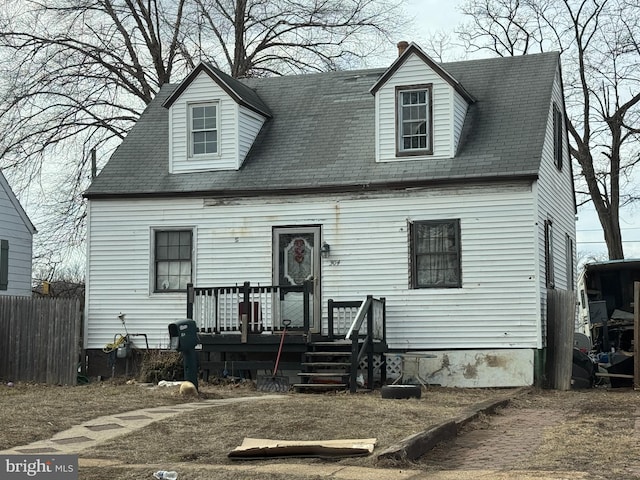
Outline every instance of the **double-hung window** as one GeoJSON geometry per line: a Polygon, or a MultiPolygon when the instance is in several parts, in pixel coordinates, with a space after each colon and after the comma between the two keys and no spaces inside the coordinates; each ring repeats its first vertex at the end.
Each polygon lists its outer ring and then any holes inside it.
{"type": "Polygon", "coordinates": [[[432,153],[432,89],[431,85],[415,85],[417,86],[396,87],[396,114],[397,124],[396,128],[397,150],[397,155],[419,155],[432,153]]]}
{"type": "Polygon", "coordinates": [[[461,288],[461,259],[460,236],[460,220],[452,220],[424,221],[416,221],[410,224],[411,250],[411,266],[412,288],[461,288]]]}
{"type": "Polygon", "coordinates": [[[190,116],[190,150],[191,156],[196,156],[214,154],[218,154],[218,105],[215,103],[206,103],[204,104],[194,104],[189,106],[190,116]]]}
{"type": "Polygon", "coordinates": [[[155,292],[167,292],[184,291],[192,280],[192,252],[193,234],[192,230],[155,230],[154,237],[155,292]]]}

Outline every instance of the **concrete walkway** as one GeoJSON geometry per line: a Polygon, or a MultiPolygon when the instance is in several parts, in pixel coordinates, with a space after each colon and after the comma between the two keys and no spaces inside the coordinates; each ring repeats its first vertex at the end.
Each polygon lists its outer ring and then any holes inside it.
{"type": "Polygon", "coordinates": [[[274,399],[288,398],[282,395],[264,395],[252,397],[241,397],[225,399],[212,399],[174,405],[143,409],[99,417],[83,423],[56,434],[49,439],[34,442],[28,445],[18,446],[0,452],[0,454],[39,454],[43,453],[64,454],[78,454],[84,450],[92,447],[118,436],[124,435],[144,427],[154,422],[194,410],[228,405],[233,403],[267,401],[274,399]]]}

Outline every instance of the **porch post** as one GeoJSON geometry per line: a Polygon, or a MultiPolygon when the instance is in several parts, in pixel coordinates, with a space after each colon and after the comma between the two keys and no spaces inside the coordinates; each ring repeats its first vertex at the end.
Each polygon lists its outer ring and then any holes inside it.
{"type": "Polygon", "coordinates": [[[359,330],[355,330],[352,332],[351,359],[350,384],[350,393],[356,393],[357,389],[357,371],[359,364],[358,360],[359,352],[359,345],[358,341],[359,337],[359,330]]]}
{"type": "Polygon", "coordinates": [[[309,335],[309,342],[311,337],[310,332],[310,301],[311,281],[307,280],[303,284],[303,311],[304,329],[309,335]]]}
{"type": "Polygon", "coordinates": [[[194,287],[192,283],[188,283],[187,286],[187,310],[186,315],[188,319],[192,319],[193,321],[193,317],[194,291],[194,287]]]}
{"type": "Polygon", "coordinates": [[[333,340],[334,336],[334,331],[333,327],[334,323],[334,309],[333,305],[334,301],[333,299],[329,299],[328,302],[328,338],[329,340],[333,340]]]}
{"type": "Polygon", "coordinates": [[[382,327],[383,329],[382,334],[383,338],[382,338],[385,350],[380,353],[381,358],[380,368],[381,386],[386,384],[387,371],[386,348],[387,343],[386,342],[386,298],[381,296],[380,300],[382,303],[382,313],[383,323],[382,327]]]}
{"type": "Polygon", "coordinates": [[[241,342],[246,343],[248,339],[248,331],[249,325],[251,321],[251,311],[252,309],[250,303],[250,282],[246,281],[243,285],[243,307],[245,308],[240,308],[241,328],[241,342]]]}
{"type": "Polygon", "coordinates": [[[367,335],[366,339],[367,357],[367,384],[369,389],[373,391],[373,383],[374,379],[373,370],[373,337],[374,333],[373,324],[373,312],[374,304],[372,295],[368,295],[367,297],[369,304],[367,315],[367,335]]]}
{"type": "Polygon", "coordinates": [[[246,281],[243,285],[243,298],[244,308],[242,313],[246,315],[248,323],[250,323],[252,319],[252,309],[250,303],[250,282],[246,281]]]}

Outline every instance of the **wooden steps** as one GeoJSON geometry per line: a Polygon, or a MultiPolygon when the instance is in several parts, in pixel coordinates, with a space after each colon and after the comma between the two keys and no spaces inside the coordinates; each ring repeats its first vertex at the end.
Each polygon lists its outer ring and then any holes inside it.
{"type": "Polygon", "coordinates": [[[349,388],[351,372],[351,353],[352,345],[351,341],[340,339],[342,340],[313,342],[309,345],[309,349],[304,355],[306,360],[301,363],[303,370],[298,375],[302,381],[292,386],[299,392],[305,392],[335,390],[344,390],[349,388]]]}
{"type": "Polygon", "coordinates": [[[312,344],[319,347],[330,346],[351,346],[352,344],[351,340],[341,339],[335,339],[337,340],[327,341],[321,341],[315,342],[312,344]]]}
{"type": "Polygon", "coordinates": [[[306,390],[312,391],[341,390],[346,390],[350,386],[346,383],[299,383],[291,385],[298,391],[303,392],[306,390]]]}
{"type": "Polygon", "coordinates": [[[309,357],[350,357],[352,352],[348,351],[309,351],[304,354],[309,357]]]}
{"type": "Polygon", "coordinates": [[[316,368],[321,367],[336,367],[347,368],[351,366],[350,362],[302,362],[302,367],[316,368]]]}

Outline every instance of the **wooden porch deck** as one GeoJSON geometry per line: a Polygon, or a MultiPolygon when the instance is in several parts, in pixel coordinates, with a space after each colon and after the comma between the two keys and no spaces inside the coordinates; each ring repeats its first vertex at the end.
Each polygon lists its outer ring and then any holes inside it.
{"type": "Polygon", "coordinates": [[[354,392],[356,375],[361,362],[366,359],[369,386],[373,384],[373,355],[379,355],[381,364],[385,364],[386,342],[386,307],[384,299],[374,299],[371,295],[360,301],[327,301],[327,319],[322,319],[318,334],[312,331],[312,302],[309,285],[295,286],[252,286],[247,282],[240,286],[199,288],[189,285],[188,290],[187,316],[195,321],[199,329],[200,349],[200,368],[206,381],[211,377],[236,376],[254,379],[258,371],[273,371],[283,333],[282,316],[284,309],[278,302],[289,292],[297,292],[300,308],[292,309],[298,316],[293,327],[288,327],[283,341],[279,371],[297,371],[303,382],[297,386],[309,385],[314,376],[331,376],[343,379],[335,385],[349,386],[354,392]],[[346,362],[350,368],[343,368],[346,362]]]}

